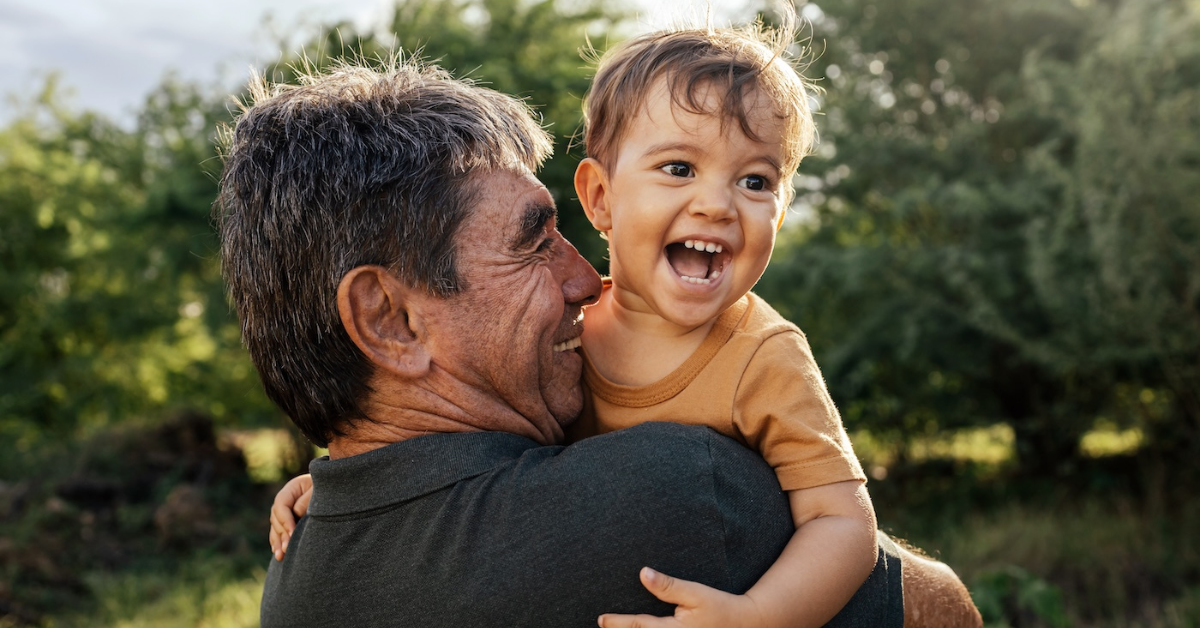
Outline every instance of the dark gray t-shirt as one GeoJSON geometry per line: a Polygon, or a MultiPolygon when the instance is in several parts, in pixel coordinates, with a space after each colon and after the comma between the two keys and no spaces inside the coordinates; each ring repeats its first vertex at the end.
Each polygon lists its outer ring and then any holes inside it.
{"type": "MultiPolygon", "coordinates": [[[[637,574],[642,565],[738,594],[750,588],[774,561],[793,532],[787,500],[770,468],[755,454],[708,429],[653,422],[564,446],[543,446],[517,435],[489,432],[422,436],[347,459],[314,461],[310,469],[316,489],[308,514],[297,524],[284,561],[270,563],[261,608],[262,626],[415,626],[426,627],[593,626],[602,612],[670,614],[673,608],[657,600],[641,586],[637,574]]],[[[903,626],[899,560],[881,553],[875,572],[832,625],[903,626]]]]}

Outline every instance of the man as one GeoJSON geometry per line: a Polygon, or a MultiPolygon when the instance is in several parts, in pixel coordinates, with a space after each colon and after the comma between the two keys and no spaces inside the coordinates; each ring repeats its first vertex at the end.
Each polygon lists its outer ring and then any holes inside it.
{"type": "MultiPolygon", "coordinates": [[[[314,500],[291,538],[286,558],[269,568],[262,606],[262,625],[591,626],[602,612],[670,614],[636,579],[642,565],[730,591],[745,591],[773,561],[792,533],[786,501],[770,469],[755,455],[709,430],[666,424],[646,425],[560,447],[564,429],[581,410],[579,338],[582,308],[599,295],[599,277],[556,230],[553,199],[532,174],[551,150],[549,140],[522,102],[457,80],[434,68],[399,62],[382,72],[349,66],[306,79],[300,87],[254,85],[251,105],[232,131],[219,200],[223,266],[249,349],[269,394],[313,442],[329,448],[330,458],[313,462],[314,500]]],[[[875,572],[833,624],[899,626],[903,617],[898,549],[884,540],[875,572]]],[[[928,601],[978,618],[963,587],[946,568],[904,554],[910,617],[928,601]]]]}

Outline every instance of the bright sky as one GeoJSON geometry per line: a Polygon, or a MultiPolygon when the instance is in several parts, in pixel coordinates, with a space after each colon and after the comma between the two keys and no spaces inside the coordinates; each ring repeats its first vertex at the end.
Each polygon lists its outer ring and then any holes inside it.
{"type": "MultiPolygon", "coordinates": [[[[0,102],[0,124],[10,120],[13,110],[11,96],[26,94],[40,87],[47,72],[58,71],[63,85],[72,91],[71,107],[99,111],[126,123],[148,93],[170,71],[187,80],[233,88],[246,78],[250,66],[261,66],[282,56],[276,33],[313,32],[304,28],[346,19],[361,25],[378,23],[395,0],[72,0],[0,0],[0,102]]],[[[704,8],[704,0],[628,0],[639,12],[639,23],[648,29],[661,26],[704,8]]],[[[745,0],[711,0],[717,21],[749,17],[747,6],[762,4],[745,0]]]]}

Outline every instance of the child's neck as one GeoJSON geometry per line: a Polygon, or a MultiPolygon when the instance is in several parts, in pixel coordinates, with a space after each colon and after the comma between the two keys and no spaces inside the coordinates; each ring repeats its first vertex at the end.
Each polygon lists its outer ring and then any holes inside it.
{"type": "Polygon", "coordinates": [[[641,386],[652,384],[664,378],[685,362],[700,346],[716,321],[712,319],[695,328],[685,329],[663,318],[646,308],[644,303],[631,295],[620,295],[616,286],[603,291],[599,301],[586,310],[582,342],[589,359],[598,372],[611,382],[622,385],[641,386]]]}

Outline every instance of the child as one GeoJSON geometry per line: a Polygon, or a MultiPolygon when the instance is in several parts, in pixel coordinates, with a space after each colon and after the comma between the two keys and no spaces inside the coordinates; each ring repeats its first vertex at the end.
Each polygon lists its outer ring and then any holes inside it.
{"type": "MultiPolygon", "coordinates": [[[[802,332],[749,292],[765,269],[792,193],[790,182],[814,135],[804,81],[780,55],[794,34],[790,27],[768,32],[757,25],[746,29],[675,30],[647,35],[621,45],[603,58],[585,105],[587,158],[578,167],[574,185],[589,220],[609,241],[611,276],[598,302],[587,310],[583,343],[588,401],[571,437],[577,438],[650,421],[676,421],[709,426],[758,450],[773,467],[789,497],[797,532],[775,564],[745,595],[731,595],[693,582],[673,581],[646,568],[642,582],[660,599],[678,605],[675,618],[690,626],[820,626],[833,617],[869,575],[876,561],[875,521],[862,472],[802,332]]],[[[306,504],[309,494],[302,479],[284,488],[273,512],[273,546],[285,536],[294,502],[306,504]]],[[[618,628],[653,619],[604,614],[600,626],[618,628]]]]}

